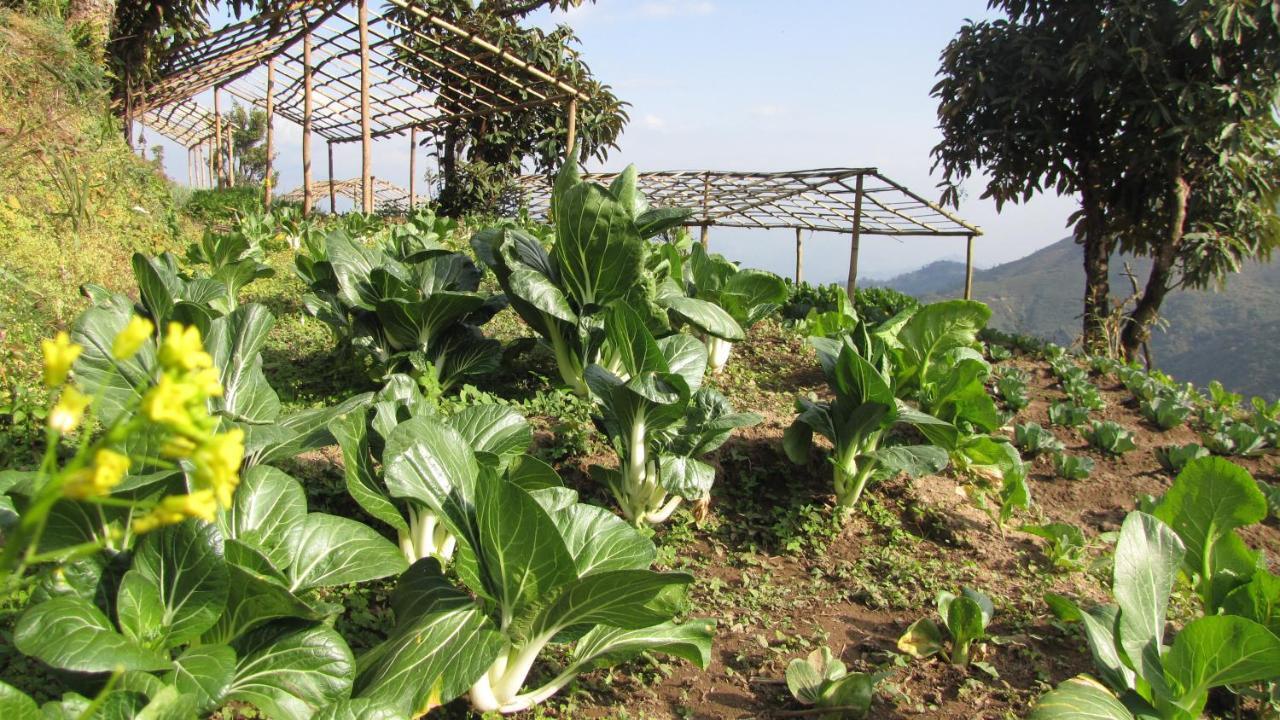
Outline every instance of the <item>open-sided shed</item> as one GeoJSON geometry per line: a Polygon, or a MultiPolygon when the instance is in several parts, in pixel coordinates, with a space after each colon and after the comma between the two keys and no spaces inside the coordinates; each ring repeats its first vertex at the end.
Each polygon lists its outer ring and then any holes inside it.
{"type": "Polygon", "coordinates": [[[225,92],[268,113],[267,158],[273,151],[272,122],[276,114],[300,125],[303,131],[304,209],[309,212],[314,202],[311,141],[314,134],[328,142],[331,178],[334,143],[362,143],[362,210],[371,212],[374,204],[371,147],[374,138],[408,134],[411,148],[409,203],[413,203],[417,132],[461,118],[496,115],[510,110],[549,104],[562,104],[570,115],[568,147],[572,148],[577,102],[589,97],[572,83],[547,72],[532,61],[450,21],[424,0],[382,0],[375,9],[368,0],[303,0],[231,25],[172,51],[160,64],[160,79],[133,95],[126,112],[193,151],[212,140],[212,178],[219,183],[227,181],[229,139],[221,124],[221,98],[225,92]],[[190,110],[193,96],[213,88],[213,109],[205,118],[190,110]],[[414,79],[428,73],[439,85],[429,92],[414,79]],[[430,53],[417,52],[407,41],[435,49],[430,53]]]}
{"type": "MultiPolygon", "coordinates": [[[[859,248],[862,236],[925,236],[966,238],[967,267],[965,297],[971,296],[974,237],[982,234],[981,229],[884,176],[875,168],[830,168],[781,172],[732,172],[704,170],[640,172],[636,183],[652,204],[694,210],[686,225],[700,228],[704,246],[712,226],[746,228],[795,230],[795,280],[801,281],[803,269],[802,230],[848,234],[852,240],[847,289],[851,295],[857,281],[859,248]]],[[[552,178],[540,175],[526,175],[518,180],[523,204],[530,214],[545,216],[550,200],[552,178]]],[[[606,186],[617,177],[617,173],[604,173],[585,176],[606,186]]]]}

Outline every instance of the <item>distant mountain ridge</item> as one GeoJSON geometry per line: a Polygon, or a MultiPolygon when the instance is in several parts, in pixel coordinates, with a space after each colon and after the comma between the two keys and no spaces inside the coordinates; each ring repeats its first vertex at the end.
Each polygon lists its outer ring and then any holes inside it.
{"type": "MultiPolygon", "coordinates": [[[[1280,263],[1250,263],[1239,273],[1230,277],[1224,292],[1178,290],[1170,294],[1162,309],[1163,326],[1153,330],[1152,354],[1157,365],[1176,378],[1203,386],[1215,378],[1234,391],[1274,398],[1280,395],[1280,297],[1280,263]]],[[[974,273],[974,297],[992,306],[992,326],[1006,331],[1034,335],[1068,346],[1079,336],[1084,282],[1081,248],[1070,238],[1065,238],[1023,258],[974,273]]],[[[955,298],[963,293],[964,263],[940,260],[912,272],[876,283],[928,300],[955,298]]],[[[1111,261],[1112,296],[1128,296],[1131,282],[1123,273],[1126,260],[1142,285],[1146,280],[1149,260],[1116,255],[1111,261]]]]}

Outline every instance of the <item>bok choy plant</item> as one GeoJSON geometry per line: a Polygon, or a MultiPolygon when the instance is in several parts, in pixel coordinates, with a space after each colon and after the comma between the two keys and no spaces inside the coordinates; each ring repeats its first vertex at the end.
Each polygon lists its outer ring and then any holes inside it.
{"type": "Polygon", "coordinates": [[[683,243],[666,243],[653,256],[660,258],[656,268],[659,281],[656,301],[678,320],[695,328],[707,347],[709,371],[719,373],[728,361],[733,343],[743,339],[745,332],[761,320],[779,309],[789,296],[785,281],[776,275],[763,271],[739,268],[719,254],[710,255],[700,244],[689,242],[686,236],[683,243]],[[724,313],[715,313],[702,304],[689,301],[700,300],[710,303],[724,313]],[[682,249],[686,244],[689,248],[686,255],[682,249]]]}
{"type": "Polygon", "coordinates": [[[816,349],[834,399],[825,401],[801,397],[797,401],[798,416],[784,434],[783,443],[788,457],[796,464],[807,464],[814,432],[831,441],[833,448],[829,460],[832,466],[837,507],[846,514],[851,512],[870,482],[900,473],[914,477],[938,471],[947,465],[949,455],[945,449],[931,444],[884,445],[895,424],[911,425],[923,431],[927,428],[956,430],[950,424],[908,406],[899,399],[894,377],[889,368],[890,359],[863,330],[856,345],[854,335],[836,339],[812,337],[808,340],[816,349]]]}
{"type": "Polygon", "coordinates": [[[545,701],[586,670],[611,665],[644,652],[664,652],[705,666],[709,660],[711,623],[707,621],[671,622],[682,605],[691,575],[650,571],[656,551],[652,543],[618,517],[601,508],[577,502],[576,494],[560,485],[554,474],[535,481],[518,477],[523,464],[503,472],[472,450],[462,434],[442,422],[422,417],[413,442],[392,460],[388,471],[414,480],[406,490],[432,507],[457,541],[454,581],[433,557],[419,560],[401,578],[391,601],[397,621],[387,640],[361,658],[354,696],[390,708],[397,717],[417,716],[436,704],[467,694],[477,712],[520,712],[545,701]],[[553,648],[564,664],[542,686],[524,689],[534,662],[553,648]]]}
{"type": "Polygon", "coordinates": [[[376,395],[369,407],[362,407],[332,421],[328,428],[338,441],[343,454],[346,485],[351,497],[370,515],[390,525],[397,532],[400,548],[409,564],[426,557],[434,557],[446,565],[453,557],[457,541],[432,506],[410,492],[422,480],[404,474],[413,471],[412,466],[389,462],[413,444],[426,419],[445,424],[460,435],[486,466],[503,473],[519,464],[518,478],[544,477],[553,472],[542,461],[524,455],[532,441],[532,430],[521,414],[506,406],[486,404],[465,406],[449,417],[438,416],[435,408],[423,397],[413,379],[405,375],[397,375],[376,395]]]}
{"type": "Polygon", "coordinates": [[[408,373],[425,385],[446,390],[469,377],[493,371],[500,361],[500,344],[482,335],[480,327],[504,306],[504,298],[479,291],[482,273],[466,255],[448,249],[439,243],[433,227],[424,224],[385,231],[369,246],[340,229],[331,232],[307,256],[299,255],[296,261],[298,273],[312,290],[304,299],[308,312],[329,325],[340,342],[355,354],[374,378],[385,379],[396,373],[408,373]]]}
{"type": "MultiPolygon", "coordinates": [[[[590,394],[584,372],[591,363],[615,364],[615,358],[604,356],[604,318],[611,305],[622,301],[644,315],[646,325],[663,335],[668,321],[653,301],[652,282],[645,269],[650,248],[647,240],[681,224],[688,216],[688,210],[651,209],[636,188],[636,171],[630,166],[607,188],[581,179],[575,162],[561,168],[553,188],[551,212],[556,240],[548,252],[533,234],[511,223],[481,230],[471,241],[477,257],[494,272],[512,307],[553,352],[562,382],[581,397],[590,394]]],[[[693,304],[708,313],[720,311],[712,304],[695,300],[693,304]]]]}
{"type": "MultiPolygon", "coordinates": [[[[1083,674],[1067,680],[1041,698],[1030,716],[1034,720],[1060,720],[1085,717],[1118,720],[1145,718],[1189,720],[1202,714],[1212,688],[1280,680],[1280,638],[1255,618],[1233,610],[1256,610],[1265,605],[1259,602],[1267,592],[1265,584],[1246,585],[1240,605],[1221,614],[1207,614],[1187,622],[1167,645],[1165,636],[1170,595],[1181,566],[1198,565],[1196,554],[1172,527],[1156,517],[1135,510],[1124,520],[1116,547],[1112,591],[1115,603],[1084,610],[1067,598],[1051,594],[1045,598],[1059,619],[1081,622],[1100,679],[1083,674]]],[[[1213,504],[1193,509],[1194,513],[1223,516],[1232,512],[1227,504],[1213,504]]],[[[1280,582],[1261,569],[1257,577],[1269,579],[1272,602],[1280,592],[1280,582]]],[[[1228,528],[1216,539],[1240,541],[1228,528]]],[[[1177,507],[1191,509],[1176,500],[1177,507]]],[[[1193,464],[1215,461],[1198,459],[1193,464]]]]}
{"type": "Polygon", "coordinates": [[[617,470],[593,465],[591,475],[609,488],[627,519],[637,526],[665,522],[683,500],[706,500],[716,471],[698,458],[722,445],[735,428],[757,424],[761,419],[753,414],[735,412],[724,397],[713,389],[700,387],[707,361],[706,349],[692,336],[678,334],[654,340],[639,315],[623,304],[611,310],[606,325],[607,336],[619,359],[621,376],[597,364],[587,367],[586,380],[600,412],[600,424],[620,457],[617,470]]]}

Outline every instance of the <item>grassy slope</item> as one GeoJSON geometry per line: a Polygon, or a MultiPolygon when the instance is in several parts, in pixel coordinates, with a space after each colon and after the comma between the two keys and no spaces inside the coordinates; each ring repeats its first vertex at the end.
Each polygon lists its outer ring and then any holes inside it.
{"type": "MultiPolygon", "coordinates": [[[[1203,386],[1215,378],[1236,391],[1272,397],[1280,396],[1280,368],[1268,357],[1280,344],[1280,321],[1274,309],[1280,305],[1280,263],[1251,263],[1230,279],[1225,291],[1179,291],[1170,295],[1163,308],[1165,326],[1154,331],[1153,354],[1158,366],[1176,377],[1203,386]]],[[[1079,335],[1080,295],[1084,280],[1079,247],[1066,238],[1024,258],[975,273],[974,297],[993,307],[993,327],[1040,337],[1068,345],[1079,335]]],[[[929,300],[959,296],[963,286],[963,265],[952,262],[941,262],[889,281],[885,285],[929,300]]],[[[1124,258],[1113,258],[1111,280],[1113,295],[1128,295],[1130,280],[1123,276],[1124,258]]],[[[1145,259],[1131,259],[1130,263],[1141,284],[1150,265],[1145,259]]]]}
{"type": "Polygon", "coordinates": [[[172,187],[152,166],[133,155],[124,142],[118,121],[108,113],[105,77],[96,63],[72,44],[60,21],[0,10],[0,134],[0,394],[31,382],[37,372],[38,354],[30,352],[38,340],[67,325],[84,306],[77,289],[87,281],[118,289],[133,287],[130,257],[135,250],[154,253],[180,245],[183,224],[175,215],[172,187]]]}

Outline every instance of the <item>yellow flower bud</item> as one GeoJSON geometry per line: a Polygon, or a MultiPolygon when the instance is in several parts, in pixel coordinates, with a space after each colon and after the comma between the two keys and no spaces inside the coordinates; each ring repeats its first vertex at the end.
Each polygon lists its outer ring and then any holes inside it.
{"type": "Polygon", "coordinates": [[[234,428],[226,432],[211,437],[192,454],[192,462],[195,467],[193,475],[198,487],[210,489],[214,492],[220,506],[227,508],[231,506],[233,493],[239,482],[238,471],[244,455],[243,432],[240,428],[234,428]]]}
{"type": "Polygon", "coordinates": [[[115,337],[112,347],[112,353],[116,360],[125,360],[136,354],[151,336],[155,326],[148,319],[138,316],[133,316],[126,327],[115,337]]]}
{"type": "Polygon", "coordinates": [[[190,371],[212,366],[212,360],[208,353],[204,351],[199,329],[194,326],[185,327],[179,323],[171,322],[160,348],[159,362],[166,368],[190,371]]]}
{"type": "Polygon", "coordinates": [[[208,397],[221,397],[223,394],[223,388],[220,381],[218,370],[212,367],[208,367],[194,372],[187,377],[187,381],[194,386],[201,395],[208,397]]]}
{"type": "Polygon", "coordinates": [[[77,499],[107,495],[122,480],[130,465],[130,460],[127,456],[109,449],[100,449],[95,453],[93,467],[75,473],[63,486],[63,493],[66,497],[77,499]]]}
{"type": "Polygon", "coordinates": [[[65,387],[47,419],[49,428],[62,434],[68,434],[78,427],[83,417],[85,411],[91,401],[89,397],[82,393],[73,386],[65,387]]]}
{"type": "Polygon", "coordinates": [[[179,523],[189,517],[198,518],[206,522],[213,522],[216,517],[217,501],[212,490],[201,490],[184,495],[175,495],[164,498],[150,513],[133,521],[132,526],[135,533],[142,534],[163,526],[179,523]]]}
{"type": "Polygon", "coordinates": [[[47,387],[56,387],[64,382],[74,363],[83,350],[81,346],[71,342],[68,334],[64,331],[59,331],[53,340],[43,340],[41,344],[44,360],[44,381],[47,387]]]}
{"type": "Polygon", "coordinates": [[[176,379],[169,375],[162,375],[156,386],[147,391],[141,403],[141,410],[146,417],[153,422],[181,431],[189,430],[193,425],[189,404],[197,398],[197,387],[176,379]]]}

